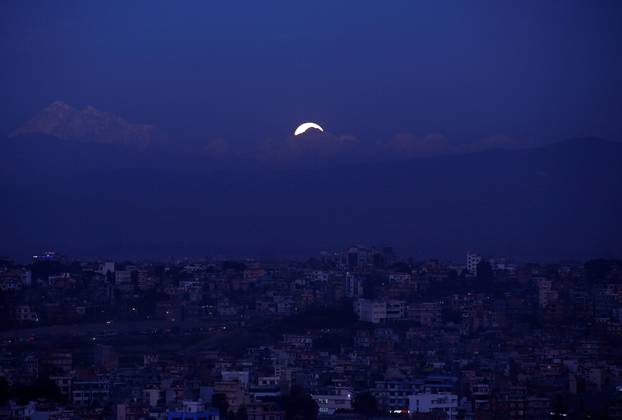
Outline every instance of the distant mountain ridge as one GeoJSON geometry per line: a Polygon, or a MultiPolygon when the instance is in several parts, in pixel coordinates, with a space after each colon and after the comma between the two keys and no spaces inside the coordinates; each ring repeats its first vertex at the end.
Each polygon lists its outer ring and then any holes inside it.
{"type": "Polygon", "coordinates": [[[37,113],[27,122],[12,132],[9,137],[17,137],[22,135],[43,134],[53,136],[63,140],[111,144],[119,144],[136,147],[144,147],[152,143],[160,134],[155,126],[144,124],[132,124],[114,114],[100,111],[90,105],[80,110],[75,108],[61,101],[56,101],[37,113]]]}
{"type": "Polygon", "coordinates": [[[395,161],[380,161],[319,168],[307,167],[276,169],[272,165],[216,168],[201,159],[149,151],[144,152],[115,145],[63,141],[50,137],[0,141],[0,195],[5,205],[0,206],[0,254],[23,256],[41,249],[54,249],[75,257],[106,256],[117,258],[220,255],[257,255],[308,256],[322,250],[358,243],[393,245],[403,255],[461,258],[468,248],[489,256],[507,255],[525,259],[551,260],[563,258],[622,257],[622,143],[591,139],[570,140],[532,149],[500,150],[395,161]]]}

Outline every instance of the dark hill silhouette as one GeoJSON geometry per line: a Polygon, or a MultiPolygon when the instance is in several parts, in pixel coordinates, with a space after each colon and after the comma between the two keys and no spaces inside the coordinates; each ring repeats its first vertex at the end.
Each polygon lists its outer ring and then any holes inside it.
{"type": "Polygon", "coordinates": [[[250,168],[240,169],[205,167],[200,161],[164,153],[133,151],[113,145],[75,143],[35,137],[0,142],[0,191],[5,203],[0,207],[1,254],[24,256],[43,248],[52,248],[76,256],[155,257],[186,255],[199,256],[219,253],[234,255],[308,255],[321,250],[355,243],[392,244],[404,254],[446,256],[460,259],[468,248],[490,255],[506,254],[535,259],[609,257],[622,257],[622,193],[622,144],[595,139],[576,139],[533,149],[488,151],[472,154],[316,168],[277,170],[250,168]]]}

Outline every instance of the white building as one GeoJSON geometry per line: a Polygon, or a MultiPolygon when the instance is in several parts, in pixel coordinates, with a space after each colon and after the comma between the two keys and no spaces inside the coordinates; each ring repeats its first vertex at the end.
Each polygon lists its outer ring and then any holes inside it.
{"type": "Polygon", "coordinates": [[[368,322],[377,323],[388,320],[404,319],[405,305],[403,301],[393,300],[384,301],[365,299],[358,299],[354,304],[354,310],[360,320],[368,322]]]}
{"type": "Polygon", "coordinates": [[[115,280],[115,287],[120,290],[128,292],[133,291],[134,287],[132,279],[132,271],[127,269],[125,270],[118,270],[114,272],[115,280]]]}
{"type": "Polygon", "coordinates": [[[15,316],[16,320],[22,322],[27,321],[38,322],[39,320],[38,314],[32,309],[30,305],[18,305],[15,309],[15,316]]]}
{"type": "Polygon", "coordinates": [[[397,300],[390,300],[386,302],[386,319],[392,320],[399,319],[403,319],[405,314],[405,302],[397,300]]]}
{"type": "Polygon", "coordinates": [[[143,389],[143,401],[147,403],[151,407],[156,407],[161,399],[161,389],[157,386],[151,386],[143,389]]]}
{"type": "Polygon", "coordinates": [[[428,413],[436,411],[441,411],[445,413],[447,420],[453,420],[457,419],[458,409],[458,399],[457,395],[450,393],[422,393],[409,396],[409,413],[428,413]]]}
{"type": "Polygon", "coordinates": [[[221,373],[223,381],[238,381],[244,388],[248,387],[249,381],[249,371],[222,371],[221,373]]]}
{"type": "Polygon", "coordinates": [[[410,284],[410,283],[412,279],[412,275],[409,273],[391,273],[388,278],[389,282],[389,283],[398,284],[410,284]]]}
{"type": "Polygon", "coordinates": [[[96,272],[105,275],[109,272],[114,274],[115,272],[115,262],[105,262],[100,264],[99,264],[98,268],[96,272]]]}
{"type": "Polygon", "coordinates": [[[473,277],[477,275],[477,265],[481,262],[482,258],[481,256],[477,254],[472,252],[468,252],[466,258],[466,271],[468,276],[473,276],[473,277]]]}
{"type": "Polygon", "coordinates": [[[333,415],[338,409],[350,410],[352,407],[352,391],[347,388],[336,388],[333,393],[319,394],[313,394],[312,397],[318,405],[320,415],[333,415]]]}
{"type": "Polygon", "coordinates": [[[205,409],[205,403],[201,401],[185,400],[182,403],[183,412],[188,413],[199,413],[204,411],[205,409]]]}
{"type": "Polygon", "coordinates": [[[110,382],[105,378],[94,378],[90,379],[77,379],[73,381],[72,388],[72,403],[75,405],[86,406],[101,403],[109,398],[110,392],[110,382]]]}
{"type": "Polygon", "coordinates": [[[312,348],[313,342],[313,337],[309,335],[301,334],[283,334],[283,341],[285,345],[301,348],[308,350],[312,348]]]}
{"type": "Polygon", "coordinates": [[[279,397],[281,393],[281,386],[280,377],[275,376],[261,376],[257,378],[257,384],[249,387],[249,392],[255,401],[259,401],[267,399],[274,399],[279,397]]]}
{"type": "Polygon", "coordinates": [[[307,279],[308,279],[313,282],[326,282],[329,280],[330,274],[329,272],[325,271],[318,270],[314,270],[307,273],[306,274],[307,279]]]}

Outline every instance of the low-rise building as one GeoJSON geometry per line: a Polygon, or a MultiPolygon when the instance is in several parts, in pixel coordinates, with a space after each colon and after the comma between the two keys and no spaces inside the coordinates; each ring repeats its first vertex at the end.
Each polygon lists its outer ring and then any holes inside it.
{"type": "Polygon", "coordinates": [[[447,420],[453,420],[457,419],[458,411],[458,396],[451,393],[421,393],[409,396],[409,402],[408,409],[410,413],[426,413],[443,412],[445,415],[447,420]]]}

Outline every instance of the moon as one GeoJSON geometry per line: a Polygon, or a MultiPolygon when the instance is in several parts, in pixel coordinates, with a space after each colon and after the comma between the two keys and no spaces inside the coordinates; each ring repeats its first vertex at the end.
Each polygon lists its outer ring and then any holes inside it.
{"type": "Polygon", "coordinates": [[[305,132],[310,128],[318,129],[319,130],[323,132],[324,132],[323,128],[319,125],[315,123],[311,122],[305,122],[297,127],[294,133],[295,136],[297,136],[304,133],[305,132]]]}

